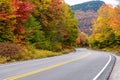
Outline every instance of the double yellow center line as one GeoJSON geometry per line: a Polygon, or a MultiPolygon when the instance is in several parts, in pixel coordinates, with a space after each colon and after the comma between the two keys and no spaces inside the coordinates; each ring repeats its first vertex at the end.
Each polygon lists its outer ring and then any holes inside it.
{"type": "Polygon", "coordinates": [[[85,54],[77,58],[73,59],[63,62],[61,62],[61,63],[50,66],[37,70],[30,72],[29,72],[15,76],[4,79],[5,80],[14,80],[28,76],[38,73],[48,70],[61,66],[75,61],[85,58],[91,55],[93,53],[88,53],[86,54],[85,54]]]}

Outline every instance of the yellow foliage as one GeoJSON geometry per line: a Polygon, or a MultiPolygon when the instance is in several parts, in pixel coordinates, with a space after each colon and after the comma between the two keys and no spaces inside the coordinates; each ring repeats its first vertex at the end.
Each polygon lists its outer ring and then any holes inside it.
{"type": "Polygon", "coordinates": [[[103,36],[104,38],[103,34],[97,33],[97,35],[96,33],[94,37],[97,41],[101,42],[105,41],[103,40],[103,36]]]}
{"type": "Polygon", "coordinates": [[[120,36],[120,30],[118,31],[114,31],[114,32],[116,36],[120,36]]]}
{"type": "Polygon", "coordinates": [[[0,55],[0,63],[6,63],[9,58],[5,57],[1,57],[0,55]]]}

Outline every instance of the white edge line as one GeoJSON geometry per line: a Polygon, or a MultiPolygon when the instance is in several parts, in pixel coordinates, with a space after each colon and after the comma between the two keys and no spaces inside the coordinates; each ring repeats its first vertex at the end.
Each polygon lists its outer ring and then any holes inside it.
{"type": "Polygon", "coordinates": [[[103,72],[107,67],[111,61],[111,55],[109,55],[109,59],[107,63],[106,64],[102,69],[93,79],[93,80],[97,80],[97,79],[103,72]]]}

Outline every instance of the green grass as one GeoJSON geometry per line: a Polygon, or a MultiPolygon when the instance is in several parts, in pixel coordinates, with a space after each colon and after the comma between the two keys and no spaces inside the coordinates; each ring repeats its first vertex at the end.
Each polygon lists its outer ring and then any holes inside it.
{"type": "Polygon", "coordinates": [[[0,63],[6,63],[11,62],[22,61],[34,59],[46,58],[47,57],[58,56],[64,54],[66,54],[75,50],[71,49],[66,49],[60,52],[56,52],[45,50],[33,49],[30,51],[26,50],[28,51],[22,51],[16,55],[15,56],[14,58],[0,57],[0,63]]]}

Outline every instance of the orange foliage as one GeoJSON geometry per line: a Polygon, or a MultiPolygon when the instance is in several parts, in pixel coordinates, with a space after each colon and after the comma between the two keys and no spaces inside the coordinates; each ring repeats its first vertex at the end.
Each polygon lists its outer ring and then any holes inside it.
{"type": "Polygon", "coordinates": [[[110,22],[111,22],[111,23],[113,30],[120,30],[120,9],[116,8],[114,9],[115,13],[114,12],[113,16],[110,22]]]}
{"type": "Polygon", "coordinates": [[[87,36],[85,33],[79,31],[78,36],[76,40],[76,44],[79,45],[85,46],[84,45],[86,44],[87,36]]]}
{"type": "Polygon", "coordinates": [[[30,15],[34,6],[32,3],[23,1],[21,0],[7,0],[0,3],[1,10],[0,8],[0,28],[1,26],[0,30],[0,34],[2,38],[7,40],[10,41],[14,42],[16,41],[13,40],[18,40],[18,41],[15,42],[18,42],[22,41],[19,39],[23,39],[24,38],[19,38],[16,36],[21,36],[22,33],[22,35],[24,34],[25,36],[25,29],[23,25],[28,19],[28,18],[30,15]],[[4,36],[5,35],[7,36],[4,36]]]}
{"type": "MultiPolygon", "coordinates": [[[[48,8],[47,13],[48,20],[56,22],[57,24],[60,20],[60,19],[62,12],[62,6],[63,8],[62,3],[63,5],[62,0],[52,0],[51,3],[48,8]]],[[[50,21],[48,21],[48,22],[49,22],[50,21]]]]}
{"type": "Polygon", "coordinates": [[[81,41],[80,40],[80,36],[78,36],[76,40],[76,44],[79,45],[80,45],[81,41]]]}

